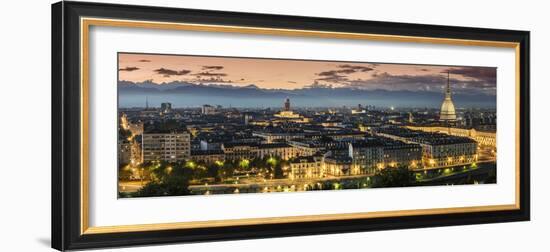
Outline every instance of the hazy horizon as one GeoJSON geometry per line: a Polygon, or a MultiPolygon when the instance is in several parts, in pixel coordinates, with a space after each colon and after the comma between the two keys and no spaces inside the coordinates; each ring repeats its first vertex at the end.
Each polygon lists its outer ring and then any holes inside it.
{"type": "Polygon", "coordinates": [[[147,96],[150,104],[169,102],[175,107],[197,107],[203,104],[221,105],[225,107],[281,107],[283,98],[290,97],[295,107],[328,107],[354,106],[358,104],[391,107],[424,107],[435,108],[439,107],[444,97],[443,92],[448,80],[451,86],[455,106],[466,108],[476,107],[491,108],[496,107],[496,68],[486,67],[425,65],[308,60],[248,58],[208,56],[166,55],[129,53],[119,53],[119,78],[118,83],[119,107],[142,107],[147,96]]]}

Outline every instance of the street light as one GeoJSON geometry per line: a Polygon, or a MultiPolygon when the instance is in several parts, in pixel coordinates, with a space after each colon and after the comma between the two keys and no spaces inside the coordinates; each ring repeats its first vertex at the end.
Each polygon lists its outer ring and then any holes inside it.
{"type": "Polygon", "coordinates": [[[186,166],[190,168],[194,169],[196,165],[193,161],[187,161],[186,166]]]}
{"type": "Polygon", "coordinates": [[[267,160],[267,163],[271,165],[271,166],[275,166],[277,162],[277,160],[275,158],[271,157],[267,160]]]}
{"type": "Polygon", "coordinates": [[[242,159],[240,163],[239,162],[239,166],[244,169],[244,168],[248,168],[250,161],[247,159],[242,159]]]}
{"type": "Polygon", "coordinates": [[[143,186],[143,176],[144,168],[141,168],[140,171],[141,171],[140,178],[140,185],[143,186]]]}

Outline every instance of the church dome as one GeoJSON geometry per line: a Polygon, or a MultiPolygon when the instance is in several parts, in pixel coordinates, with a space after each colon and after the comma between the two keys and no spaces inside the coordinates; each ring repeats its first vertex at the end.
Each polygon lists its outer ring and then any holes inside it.
{"type": "Polygon", "coordinates": [[[452,121],[456,120],[456,116],[455,109],[454,105],[451,99],[445,99],[442,104],[441,106],[440,115],[440,120],[443,121],[452,121]]]}

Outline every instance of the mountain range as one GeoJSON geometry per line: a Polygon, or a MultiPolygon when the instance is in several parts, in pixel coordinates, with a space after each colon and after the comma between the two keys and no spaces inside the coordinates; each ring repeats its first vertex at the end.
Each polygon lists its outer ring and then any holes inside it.
{"type": "MultiPolygon", "coordinates": [[[[151,106],[159,106],[161,102],[171,102],[174,107],[197,107],[203,104],[213,104],[225,106],[242,107],[280,107],[285,98],[290,98],[294,106],[303,107],[354,106],[358,104],[381,106],[412,107],[439,107],[444,96],[442,92],[416,91],[401,90],[397,91],[384,90],[380,89],[370,90],[345,87],[336,88],[324,86],[313,86],[290,90],[286,89],[263,89],[253,84],[245,86],[237,86],[226,84],[197,84],[179,81],[158,84],[151,81],[138,82],[118,81],[119,107],[139,107],[144,105],[146,98],[151,106]]],[[[473,94],[463,93],[453,93],[453,100],[456,107],[477,107],[492,108],[496,107],[496,96],[480,93],[473,94]]]]}

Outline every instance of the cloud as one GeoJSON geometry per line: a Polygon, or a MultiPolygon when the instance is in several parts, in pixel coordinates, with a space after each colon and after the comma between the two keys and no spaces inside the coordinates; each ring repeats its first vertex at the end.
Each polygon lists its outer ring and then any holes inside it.
{"type": "Polygon", "coordinates": [[[358,65],[343,64],[338,66],[339,67],[345,70],[352,70],[355,72],[366,72],[374,70],[374,65],[370,65],[373,67],[370,67],[358,65]]]}
{"type": "Polygon", "coordinates": [[[293,81],[287,81],[288,83],[297,84],[297,82],[293,81]]]}
{"type": "Polygon", "coordinates": [[[449,71],[451,75],[457,74],[470,78],[477,80],[486,82],[490,84],[496,84],[496,68],[488,67],[460,67],[458,68],[452,68],[442,71],[446,74],[448,70],[449,71]]]}
{"type": "Polygon", "coordinates": [[[203,68],[201,69],[206,70],[220,70],[224,68],[223,66],[211,65],[206,65],[201,67],[203,68]]]}
{"type": "Polygon", "coordinates": [[[129,67],[121,68],[120,67],[119,71],[127,71],[129,72],[138,70],[141,68],[135,67],[131,67],[127,66],[129,67]]]}
{"type": "Polygon", "coordinates": [[[344,65],[338,65],[338,69],[320,72],[321,73],[317,73],[318,76],[335,76],[341,74],[350,74],[358,72],[366,72],[374,70],[374,68],[364,66],[356,65],[342,64],[344,65]]]}
{"type": "Polygon", "coordinates": [[[340,75],[334,74],[336,75],[328,75],[325,77],[315,79],[315,81],[322,81],[334,83],[345,84],[345,82],[349,81],[349,80],[346,76],[340,75]]]}
{"type": "Polygon", "coordinates": [[[341,84],[344,84],[349,81],[349,77],[347,75],[359,72],[366,72],[374,70],[374,68],[360,65],[341,64],[343,65],[337,65],[338,69],[330,70],[317,73],[316,75],[321,77],[314,80],[318,81],[322,81],[341,84]]]}
{"type": "MultiPolygon", "coordinates": [[[[418,69],[419,74],[396,74],[385,72],[380,72],[372,65],[365,66],[361,65],[343,64],[337,66],[338,68],[317,73],[315,81],[321,82],[324,84],[334,84],[341,87],[348,87],[360,89],[367,89],[371,90],[378,89],[393,91],[403,90],[412,91],[428,91],[435,92],[442,91],[447,81],[447,74],[433,74],[426,68],[418,69]],[[359,72],[371,72],[368,77],[362,75],[361,77],[352,75],[359,72]]],[[[458,68],[451,68],[451,84],[454,93],[477,93],[481,92],[493,95],[496,93],[496,72],[494,68],[474,67],[462,67],[458,68]]]]}
{"type": "MultiPolygon", "coordinates": [[[[228,74],[224,73],[213,72],[207,71],[202,71],[204,72],[200,72],[192,74],[198,82],[205,83],[233,83],[233,80],[222,78],[228,76],[228,74]]],[[[240,81],[244,81],[244,78],[241,78],[240,81]]],[[[235,81],[239,82],[238,78],[235,81]]]]}
{"type": "Polygon", "coordinates": [[[324,71],[316,74],[319,76],[333,76],[338,75],[338,71],[336,70],[332,70],[328,71],[324,71]]]}
{"type": "Polygon", "coordinates": [[[192,75],[200,77],[223,77],[228,75],[225,73],[221,73],[205,72],[201,72],[193,74],[192,75]]]}
{"type": "Polygon", "coordinates": [[[304,88],[331,88],[334,86],[330,85],[322,84],[317,81],[313,81],[315,82],[309,85],[304,86],[304,88]]]}
{"type": "Polygon", "coordinates": [[[158,74],[160,74],[164,76],[162,77],[179,76],[186,75],[190,73],[192,71],[188,70],[184,70],[186,69],[180,70],[180,71],[163,68],[153,70],[158,74]]]}
{"type": "Polygon", "coordinates": [[[140,59],[140,60],[137,61],[139,62],[151,62],[151,60],[144,59],[140,59]]]}
{"type": "Polygon", "coordinates": [[[197,81],[201,83],[208,83],[212,84],[221,83],[234,83],[232,82],[234,81],[225,79],[218,77],[211,77],[207,78],[203,78],[195,81],[197,81]]]}
{"type": "MultiPolygon", "coordinates": [[[[390,74],[386,72],[378,74],[373,74],[371,79],[365,80],[361,79],[349,80],[345,82],[345,86],[363,89],[381,89],[393,91],[401,90],[414,91],[431,91],[433,92],[442,91],[447,81],[447,76],[444,74],[409,75],[390,74]]],[[[494,95],[496,92],[496,85],[488,84],[487,82],[475,79],[468,80],[453,78],[451,74],[450,84],[454,93],[466,93],[473,94],[482,92],[482,93],[494,95]]]]}

